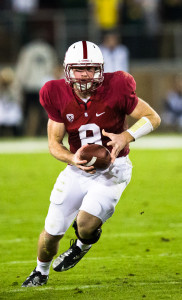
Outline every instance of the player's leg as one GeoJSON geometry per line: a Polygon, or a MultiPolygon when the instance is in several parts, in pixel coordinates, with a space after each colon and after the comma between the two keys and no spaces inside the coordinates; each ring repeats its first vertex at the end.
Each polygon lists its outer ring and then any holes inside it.
{"type": "Polygon", "coordinates": [[[53,257],[57,252],[59,245],[60,240],[75,218],[78,212],[82,199],[84,195],[80,190],[77,181],[77,177],[72,178],[72,177],[67,170],[62,172],[58,178],[53,190],[51,194],[49,210],[45,222],[45,230],[41,233],[39,238],[38,249],[37,266],[34,270],[22,285],[22,287],[44,285],[47,281],[50,267],[53,257]],[[71,190],[70,187],[70,182],[71,184],[71,190]]]}
{"type": "Polygon", "coordinates": [[[25,287],[38,286],[46,284],[48,280],[50,267],[52,262],[53,257],[57,254],[60,239],[64,236],[63,235],[53,236],[44,230],[43,231],[40,235],[38,245],[38,249],[37,266],[33,271],[27,278],[22,285],[22,287],[25,287]]]}
{"type": "Polygon", "coordinates": [[[99,178],[92,179],[89,185],[88,191],[86,195],[83,200],[79,213],[76,220],[73,225],[76,234],[78,238],[71,246],[67,251],[62,254],[53,262],[53,266],[54,270],[59,272],[67,270],[75,266],[82,258],[86,254],[90,248],[91,244],[95,243],[99,240],[101,233],[101,226],[107,219],[111,217],[114,212],[116,204],[117,204],[124,190],[128,184],[131,178],[132,165],[128,158],[117,159],[112,170],[112,173],[108,172],[99,178]]]}
{"type": "Polygon", "coordinates": [[[93,244],[97,242],[100,237],[101,231],[101,227],[102,223],[101,219],[83,210],[80,210],[77,216],[77,218],[73,225],[74,228],[77,236],[83,244],[93,244]]]}
{"type": "MultiPolygon", "coordinates": [[[[99,239],[101,234],[101,226],[114,212],[115,206],[119,199],[119,195],[118,192],[119,186],[117,187],[112,185],[110,186],[106,186],[95,181],[84,198],[77,217],[76,221],[74,221],[73,225],[76,234],[78,238],[71,246],[68,250],[63,253],[58,257],[57,257],[53,263],[53,269],[58,272],[65,271],[75,266],[83,257],[90,249],[92,244],[96,243],[99,239]]],[[[125,188],[126,184],[124,184],[123,189],[125,188]]]]}
{"type": "Polygon", "coordinates": [[[91,248],[92,244],[96,243],[99,239],[101,234],[101,227],[102,223],[100,219],[97,217],[90,214],[85,211],[81,210],[78,214],[76,219],[73,224],[74,229],[76,234],[78,238],[71,244],[69,249],[63,253],[58,257],[57,257],[53,263],[53,269],[58,272],[66,271],[67,270],[75,266],[91,248]]]}
{"type": "Polygon", "coordinates": [[[58,272],[65,271],[75,266],[83,257],[90,249],[92,244],[96,243],[99,239],[101,234],[101,225],[113,214],[116,201],[115,189],[111,186],[108,187],[95,181],[84,198],[79,212],[76,220],[73,224],[74,229],[78,239],[72,244],[70,248],[54,260],[53,265],[53,269],[58,272]],[[104,191],[107,190],[107,192],[104,191]]]}
{"type": "Polygon", "coordinates": [[[59,246],[59,242],[63,236],[64,235],[59,235],[55,236],[51,235],[45,230],[43,230],[39,237],[38,246],[38,259],[43,262],[48,262],[52,260],[53,258],[57,253],[59,246]]]}

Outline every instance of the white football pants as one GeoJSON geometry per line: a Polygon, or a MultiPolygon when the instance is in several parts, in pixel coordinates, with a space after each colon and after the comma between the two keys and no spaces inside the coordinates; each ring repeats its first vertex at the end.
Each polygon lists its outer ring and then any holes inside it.
{"type": "Polygon", "coordinates": [[[74,166],[69,165],[62,171],[58,177],[51,194],[50,201],[51,201],[48,213],[45,222],[45,230],[52,235],[60,235],[64,234],[71,224],[80,210],[86,211],[88,213],[101,219],[103,224],[107,219],[111,217],[114,212],[116,204],[117,204],[124,190],[130,181],[132,170],[132,165],[127,155],[127,157],[116,158],[113,165],[110,166],[107,170],[98,172],[94,174],[90,174],[83,171],[74,166]]]}

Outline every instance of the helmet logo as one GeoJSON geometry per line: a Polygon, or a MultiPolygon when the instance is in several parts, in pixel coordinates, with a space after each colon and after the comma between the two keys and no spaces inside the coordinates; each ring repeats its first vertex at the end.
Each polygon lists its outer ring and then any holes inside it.
{"type": "Polygon", "coordinates": [[[74,115],[72,114],[66,114],[66,116],[69,122],[73,122],[74,118],[74,115]]]}

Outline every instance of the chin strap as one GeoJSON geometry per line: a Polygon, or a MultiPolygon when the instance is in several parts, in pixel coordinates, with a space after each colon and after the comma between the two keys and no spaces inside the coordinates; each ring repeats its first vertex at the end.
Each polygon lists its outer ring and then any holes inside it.
{"type": "Polygon", "coordinates": [[[88,239],[83,239],[79,236],[78,232],[78,228],[76,220],[75,220],[72,226],[75,230],[75,233],[79,240],[84,244],[93,244],[97,242],[100,238],[102,231],[101,226],[98,227],[93,233],[93,234],[92,238],[88,239]]]}

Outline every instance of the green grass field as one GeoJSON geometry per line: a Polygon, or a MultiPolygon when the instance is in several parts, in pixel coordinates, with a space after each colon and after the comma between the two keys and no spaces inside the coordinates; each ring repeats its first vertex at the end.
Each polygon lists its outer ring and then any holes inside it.
{"type": "MultiPolygon", "coordinates": [[[[93,299],[97,300],[118,299],[131,300],[146,299],[153,300],[182,299],[182,244],[181,240],[182,232],[182,195],[181,191],[182,173],[182,150],[177,150],[132,150],[130,157],[133,163],[133,176],[130,184],[125,191],[117,207],[114,215],[103,227],[103,233],[100,240],[76,267],[66,272],[56,273],[51,269],[50,278],[46,286],[35,288],[21,288],[21,284],[30,273],[36,265],[36,253],[38,236],[43,227],[49,203],[49,196],[56,178],[65,165],[57,161],[48,154],[0,154],[0,208],[1,212],[0,227],[1,236],[0,243],[0,299],[61,299],[65,300],[72,299],[93,299]]],[[[61,242],[59,253],[68,248],[70,239],[76,237],[71,227],[61,242]]]]}

